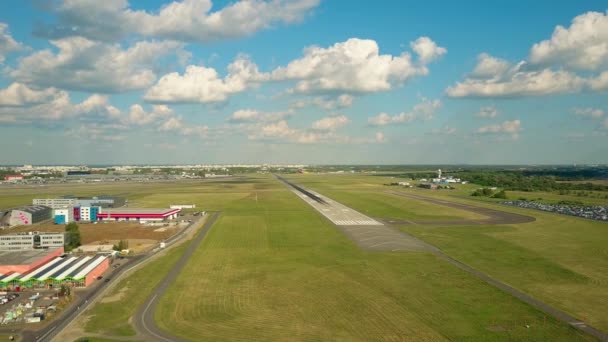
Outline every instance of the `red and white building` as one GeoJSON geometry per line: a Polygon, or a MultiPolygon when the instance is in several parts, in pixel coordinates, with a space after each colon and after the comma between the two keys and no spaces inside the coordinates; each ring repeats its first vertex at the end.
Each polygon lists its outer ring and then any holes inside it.
{"type": "Polygon", "coordinates": [[[13,182],[20,181],[24,179],[24,176],[19,174],[14,174],[16,175],[6,175],[4,178],[5,181],[13,182]]]}
{"type": "Polygon", "coordinates": [[[134,208],[102,208],[100,212],[97,215],[97,221],[137,221],[141,222],[160,221],[172,220],[177,218],[178,214],[181,210],[180,208],[172,209],[156,209],[144,208],[140,209],[134,208]]]}

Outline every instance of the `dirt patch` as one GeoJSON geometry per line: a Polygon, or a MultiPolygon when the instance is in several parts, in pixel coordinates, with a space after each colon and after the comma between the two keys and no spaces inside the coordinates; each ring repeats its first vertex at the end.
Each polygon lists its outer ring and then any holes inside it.
{"type": "MultiPolygon", "coordinates": [[[[147,226],[132,222],[111,222],[107,223],[96,223],[98,224],[85,223],[79,224],[79,228],[81,235],[81,244],[89,244],[100,241],[103,245],[107,241],[131,239],[140,239],[151,240],[154,242],[165,240],[175,234],[179,229],[175,226],[162,227],[164,231],[157,231],[158,228],[147,226]]],[[[0,235],[11,234],[17,232],[44,231],[45,232],[61,232],[65,230],[64,225],[48,224],[40,224],[42,225],[19,227],[0,231],[0,235]]]]}
{"type": "Polygon", "coordinates": [[[121,288],[115,293],[114,294],[102,297],[99,302],[102,303],[107,303],[114,302],[118,301],[123,298],[128,289],[127,287],[122,287],[124,288],[121,288]]]}

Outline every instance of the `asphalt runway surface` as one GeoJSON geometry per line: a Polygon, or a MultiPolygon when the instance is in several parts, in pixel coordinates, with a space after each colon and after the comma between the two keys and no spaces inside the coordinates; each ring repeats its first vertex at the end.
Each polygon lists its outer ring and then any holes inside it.
{"type": "MultiPolygon", "coordinates": [[[[567,313],[534,298],[514,288],[447,255],[437,248],[404,232],[394,229],[389,226],[394,221],[386,220],[386,225],[364,226],[355,226],[335,225],[361,248],[370,250],[399,251],[424,251],[429,252],[470,274],[534,307],[540,311],[580,331],[590,335],[601,341],[608,341],[608,334],[599,330],[572,316],[567,313]]],[[[419,223],[407,220],[394,220],[399,224],[430,224],[457,225],[480,224],[506,224],[527,223],[535,221],[534,217],[506,212],[492,209],[431,198],[416,195],[390,191],[389,193],[417,200],[421,200],[458,209],[470,211],[486,216],[487,218],[476,220],[436,221],[432,222],[426,221],[419,223]]],[[[315,192],[310,192],[328,201],[335,202],[315,192]]],[[[313,203],[300,195],[295,193],[301,198],[314,207],[313,203]]]]}
{"type": "Polygon", "coordinates": [[[483,225],[506,224],[517,224],[533,222],[537,219],[533,217],[514,213],[493,209],[439,199],[407,193],[394,191],[385,191],[387,193],[403,197],[427,202],[467,211],[486,216],[486,218],[474,220],[428,220],[420,221],[412,220],[384,219],[383,221],[388,224],[405,225],[483,225]]]}
{"type": "Polygon", "coordinates": [[[177,337],[169,335],[157,327],[154,317],[155,309],[158,301],[171,285],[175,279],[189,260],[192,255],[200,245],[207,233],[216,221],[220,213],[216,212],[205,222],[202,228],[193,239],[186,251],[166,275],[150,296],[140,307],[140,308],[133,317],[132,321],[135,328],[138,333],[146,342],[151,341],[162,341],[167,342],[178,341],[185,341],[177,337]]]}

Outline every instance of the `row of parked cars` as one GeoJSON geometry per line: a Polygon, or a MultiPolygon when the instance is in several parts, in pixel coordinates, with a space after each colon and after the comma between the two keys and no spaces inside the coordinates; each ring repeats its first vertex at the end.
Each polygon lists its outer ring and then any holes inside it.
{"type": "Polygon", "coordinates": [[[500,203],[507,205],[516,206],[522,208],[526,208],[558,213],[566,215],[581,217],[594,220],[603,221],[608,221],[608,206],[581,206],[561,204],[550,204],[531,201],[506,201],[500,203]]]}
{"type": "Polygon", "coordinates": [[[19,297],[19,294],[13,293],[8,294],[6,293],[2,293],[4,294],[0,294],[0,305],[3,305],[8,303],[14,300],[18,297],[19,297]]]}

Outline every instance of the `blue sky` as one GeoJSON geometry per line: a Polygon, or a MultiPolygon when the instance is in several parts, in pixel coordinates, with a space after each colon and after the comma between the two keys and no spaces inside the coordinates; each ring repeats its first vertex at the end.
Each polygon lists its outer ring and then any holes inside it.
{"type": "Polygon", "coordinates": [[[67,0],[51,2],[4,1],[0,3],[0,141],[3,150],[0,164],[286,163],[353,163],[414,164],[428,163],[519,164],[608,163],[608,6],[602,1],[418,2],[384,1],[372,6],[363,1],[283,0],[229,1],[187,0],[183,1],[67,0]]]}

